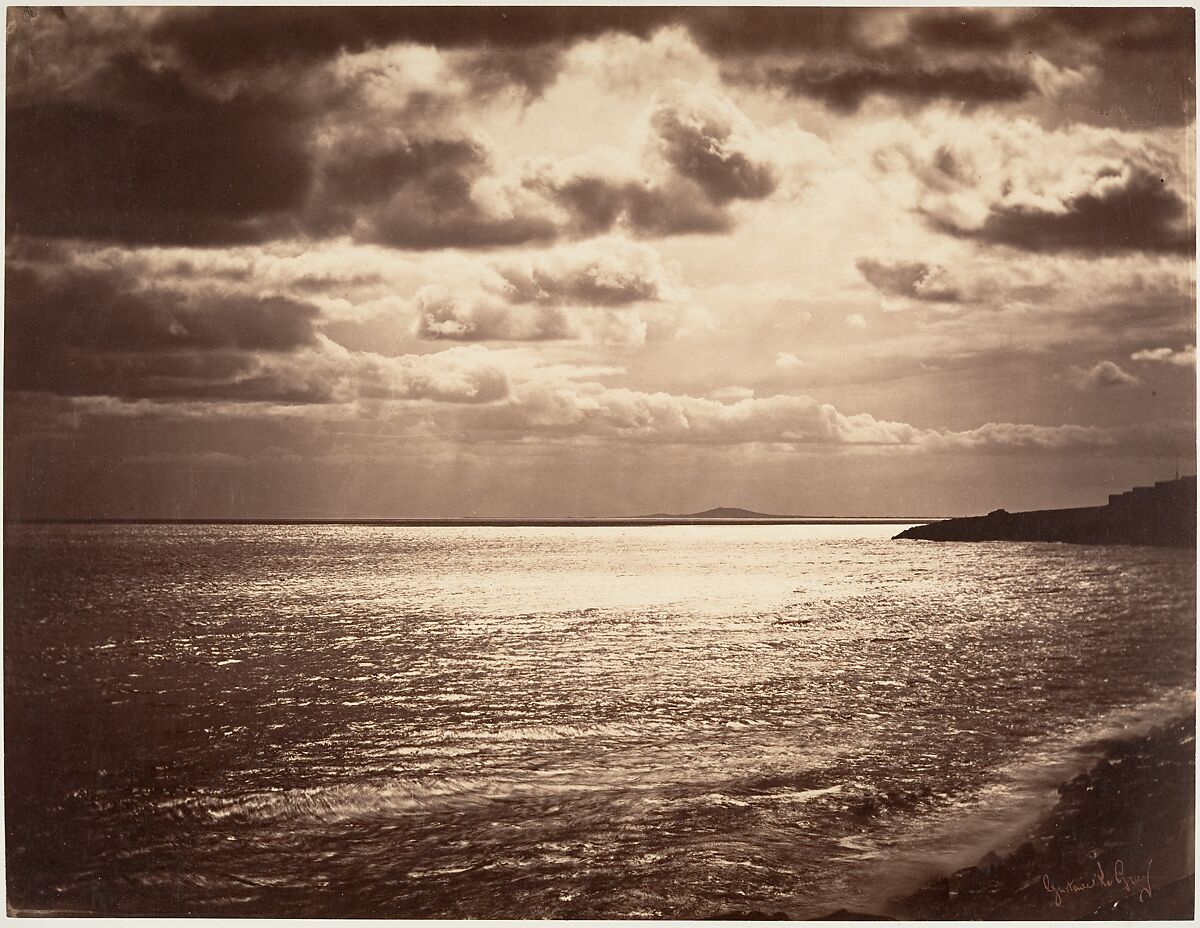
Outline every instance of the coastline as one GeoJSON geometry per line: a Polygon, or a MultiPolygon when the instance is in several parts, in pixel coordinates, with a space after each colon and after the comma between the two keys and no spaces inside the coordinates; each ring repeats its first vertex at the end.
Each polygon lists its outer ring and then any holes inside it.
{"type": "Polygon", "coordinates": [[[1104,545],[1146,545],[1185,548],[1196,548],[1196,476],[1191,476],[1135,488],[1125,493],[1110,495],[1107,505],[1080,508],[1015,512],[997,509],[984,516],[952,519],[914,526],[897,534],[896,539],[969,542],[994,541],[1051,542],[1104,545]]]}
{"type": "MultiPolygon", "coordinates": [[[[1059,802],[1034,828],[1026,841],[1005,856],[990,853],[976,864],[930,882],[885,906],[886,917],[913,920],[1191,919],[1194,911],[1194,811],[1196,718],[1194,712],[1139,737],[1108,741],[1104,758],[1090,769],[1058,787],[1059,802]]],[[[844,910],[826,918],[855,918],[844,910]]]]}

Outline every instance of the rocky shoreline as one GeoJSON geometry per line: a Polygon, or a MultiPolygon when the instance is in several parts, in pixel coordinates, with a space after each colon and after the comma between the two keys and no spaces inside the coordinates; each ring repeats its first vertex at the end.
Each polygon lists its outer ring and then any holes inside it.
{"type": "MultiPolygon", "coordinates": [[[[1134,739],[1109,741],[1102,761],[1059,787],[1059,802],[1016,849],[1002,856],[991,852],[978,863],[927,883],[914,892],[890,902],[879,913],[838,909],[815,920],[1009,921],[1014,920],[1191,920],[1194,916],[1194,823],[1196,714],[1192,713],[1134,739]]],[[[788,913],[751,910],[723,914],[719,920],[789,920],[788,913]]]]}
{"type": "Polygon", "coordinates": [[[897,534],[894,538],[933,541],[1014,541],[1112,545],[1147,545],[1188,548],[1196,546],[1196,476],[1155,483],[1152,487],[1137,487],[1126,493],[1113,495],[1106,506],[1010,513],[1000,508],[984,516],[951,519],[914,526],[897,534]]]}
{"type": "Polygon", "coordinates": [[[888,916],[917,920],[957,920],[1192,919],[1194,910],[1194,843],[1195,713],[1138,738],[1109,744],[1105,757],[1096,766],[1059,787],[1060,801],[1023,844],[1007,856],[989,855],[977,864],[930,883],[888,907],[888,916]]]}

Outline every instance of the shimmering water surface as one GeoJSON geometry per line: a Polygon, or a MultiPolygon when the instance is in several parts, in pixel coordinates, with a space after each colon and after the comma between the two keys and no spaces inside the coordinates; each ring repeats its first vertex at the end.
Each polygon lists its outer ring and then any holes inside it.
{"type": "Polygon", "coordinates": [[[1087,758],[1097,739],[1162,720],[1194,702],[1194,552],[1040,544],[891,542],[898,526],[391,528],[360,526],[9,526],[5,541],[5,699],[9,902],[22,908],[110,913],[429,916],[698,917],[751,908],[812,915],[844,905],[878,905],[910,881],[987,848],[1053,799],[1053,785],[1087,758]]]}

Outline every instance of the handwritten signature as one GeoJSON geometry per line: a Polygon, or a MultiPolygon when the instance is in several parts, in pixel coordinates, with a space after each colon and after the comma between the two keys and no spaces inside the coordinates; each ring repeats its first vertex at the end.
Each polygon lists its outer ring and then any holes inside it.
{"type": "Polygon", "coordinates": [[[1071,879],[1064,884],[1055,884],[1047,874],[1041,879],[1046,892],[1054,896],[1054,907],[1061,907],[1065,897],[1098,889],[1120,887],[1128,895],[1132,895],[1136,892],[1138,901],[1143,902],[1153,896],[1150,880],[1150,871],[1152,859],[1148,862],[1143,873],[1131,874],[1122,859],[1116,859],[1111,877],[1107,875],[1101,862],[1096,860],[1096,872],[1089,877],[1071,879]]]}

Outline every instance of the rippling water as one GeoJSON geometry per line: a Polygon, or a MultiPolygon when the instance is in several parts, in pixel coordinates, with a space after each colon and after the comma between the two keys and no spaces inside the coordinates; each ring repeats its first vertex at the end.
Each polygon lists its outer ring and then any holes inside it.
{"type": "Polygon", "coordinates": [[[699,917],[752,907],[808,916],[845,905],[877,905],[910,882],[998,842],[1052,800],[1052,787],[1086,759],[1097,738],[1156,722],[1194,703],[1195,553],[1138,547],[890,542],[897,526],[553,528],[388,528],[361,526],[9,526],[5,541],[5,700],[9,903],[25,908],[108,913],[542,917],[699,917]]]}

